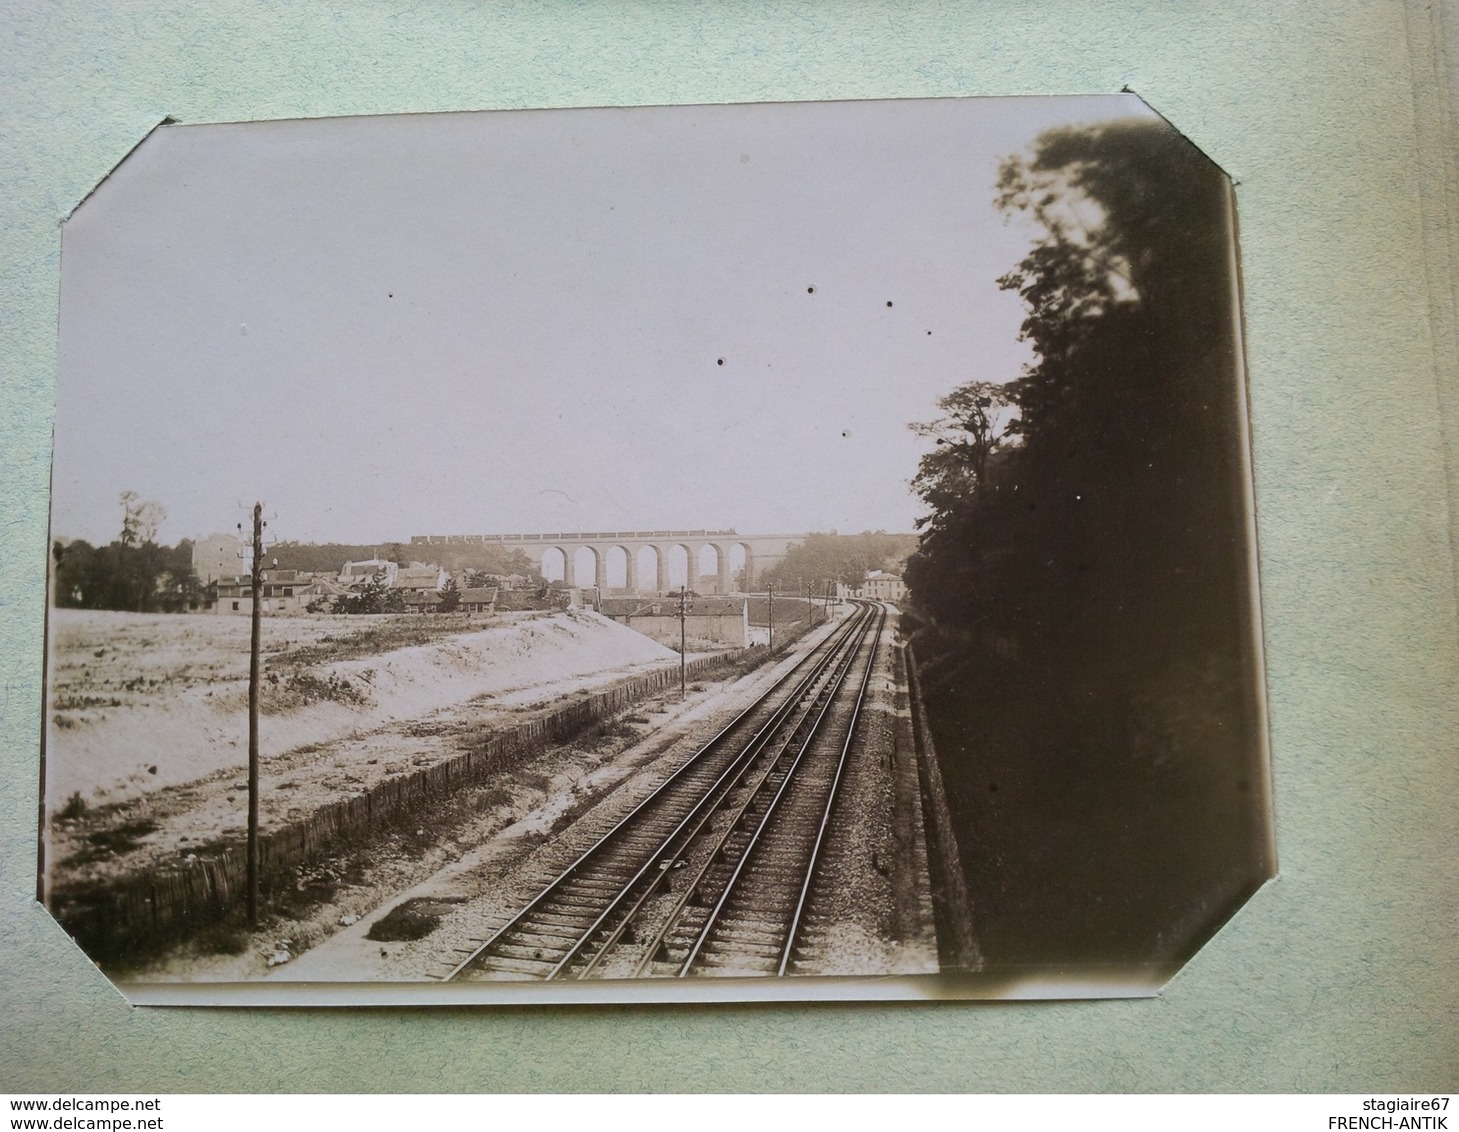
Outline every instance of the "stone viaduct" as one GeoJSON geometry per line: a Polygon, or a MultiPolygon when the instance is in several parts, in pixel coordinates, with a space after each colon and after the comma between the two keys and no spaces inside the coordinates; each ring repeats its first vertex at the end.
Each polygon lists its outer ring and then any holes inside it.
{"type": "Polygon", "coordinates": [[[660,530],[654,531],[562,532],[538,534],[413,536],[412,547],[445,544],[489,545],[509,551],[521,550],[539,572],[544,572],[544,559],[554,551],[562,555],[568,584],[608,591],[608,556],[618,550],[624,557],[627,592],[663,593],[669,590],[669,556],[678,547],[686,554],[689,587],[699,592],[727,593],[732,591],[735,575],[743,570],[751,589],[764,571],[782,560],[791,546],[804,540],[804,534],[768,535],[741,535],[732,530],[660,530]],[[575,565],[579,551],[585,548],[592,552],[592,577],[580,577],[575,565]],[[701,572],[701,554],[706,547],[713,549],[716,568],[701,572]],[[652,564],[645,570],[640,567],[642,551],[653,551],[643,558],[652,564]],[[732,560],[743,557],[743,566],[732,565],[732,560]]]}

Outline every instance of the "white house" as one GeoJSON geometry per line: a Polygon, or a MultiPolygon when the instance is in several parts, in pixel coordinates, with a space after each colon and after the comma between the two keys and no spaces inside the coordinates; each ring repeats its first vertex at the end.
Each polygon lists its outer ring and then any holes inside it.
{"type": "Polygon", "coordinates": [[[907,588],[902,578],[896,574],[879,570],[873,570],[868,573],[861,583],[853,587],[848,587],[841,583],[837,584],[838,598],[858,598],[896,602],[905,599],[907,588]]]}

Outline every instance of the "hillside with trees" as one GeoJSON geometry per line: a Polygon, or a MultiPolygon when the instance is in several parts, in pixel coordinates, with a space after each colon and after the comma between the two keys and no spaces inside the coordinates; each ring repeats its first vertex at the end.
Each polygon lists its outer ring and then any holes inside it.
{"type": "Polygon", "coordinates": [[[365,561],[378,558],[405,565],[415,561],[441,566],[453,575],[468,570],[494,575],[520,574],[532,578],[539,577],[527,556],[520,550],[506,550],[498,546],[466,543],[419,545],[397,542],[358,544],[281,542],[269,547],[268,559],[278,558],[278,568],[323,573],[337,573],[346,561],[365,561]]]}
{"type": "Polygon", "coordinates": [[[999,284],[1023,297],[1034,362],[1005,383],[970,382],[941,400],[942,418],[913,427],[934,442],[913,483],[927,509],[906,577],[923,627],[916,637],[926,698],[959,827],[970,832],[962,850],[984,948],[989,956],[1163,962],[1182,958],[1268,874],[1251,546],[1248,533],[1232,218],[1226,177],[1196,149],[1162,121],[1132,120],[1094,129],[1065,129],[1041,135],[1031,157],[1009,159],[1002,167],[997,207],[1031,224],[1034,246],[999,284]]]}

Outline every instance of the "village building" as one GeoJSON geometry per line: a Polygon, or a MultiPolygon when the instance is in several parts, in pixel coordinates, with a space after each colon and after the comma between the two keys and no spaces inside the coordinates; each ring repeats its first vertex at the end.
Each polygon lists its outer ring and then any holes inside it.
{"type": "Polygon", "coordinates": [[[856,598],[897,602],[905,599],[907,592],[906,584],[899,575],[881,570],[872,570],[858,585],[849,586],[844,583],[837,582],[837,600],[856,598]]]}
{"type": "Polygon", "coordinates": [[[494,612],[517,612],[566,609],[572,607],[573,591],[564,588],[551,586],[540,586],[533,588],[515,590],[498,588],[493,608],[494,612]]]}
{"type": "MultiPolygon", "coordinates": [[[[381,558],[346,562],[337,575],[274,569],[263,572],[260,612],[267,615],[305,613],[312,602],[316,610],[331,608],[336,598],[359,593],[372,579],[380,579],[388,591],[399,596],[394,607],[410,613],[439,613],[451,575],[438,565],[417,563],[403,565],[381,558]]],[[[252,610],[252,583],[250,574],[239,573],[237,548],[243,544],[230,536],[218,535],[209,540],[201,553],[195,548],[194,565],[213,564],[212,576],[207,579],[216,594],[215,613],[249,615],[252,610]],[[216,569],[226,563],[230,570],[216,569]]],[[[515,574],[503,576],[497,585],[461,588],[458,610],[467,613],[490,613],[506,607],[526,609],[560,608],[566,605],[566,600],[546,600],[535,593],[531,578],[515,574]],[[510,591],[520,599],[504,604],[502,597],[510,591]]]]}
{"type": "Polygon", "coordinates": [[[365,560],[345,562],[337,580],[348,588],[358,586],[375,577],[383,577],[386,589],[419,594],[438,592],[445,587],[449,579],[448,573],[438,565],[417,563],[402,565],[389,560],[374,558],[365,560]]]}
{"type": "MultiPolygon", "coordinates": [[[[340,588],[328,579],[317,579],[313,573],[290,570],[264,570],[261,575],[260,613],[271,615],[301,614],[307,612],[307,606],[318,598],[329,596],[331,590],[338,592],[340,588]]],[[[216,579],[216,599],[213,612],[226,615],[252,615],[252,576],[234,574],[216,579]]]]}
{"type": "Polygon", "coordinates": [[[331,577],[316,574],[311,587],[312,594],[311,601],[316,610],[327,610],[331,609],[335,600],[350,593],[350,587],[342,585],[331,577]]]}
{"type": "Polygon", "coordinates": [[[907,591],[905,583],[899,575],[879,570],[869,572],[861,588],[860,597],[874,600],[897,601],[904,599],[907,591]]]}
{"type": "Polygon", "coordinates": [[[377,558],[358,561],[347,561],[342,568],[337,581],[346,586],[361,584],[378,574],[383,573],[387,587],[393,587],[399,567],[395,562],[377,558]]]}
{"type": "Polygon", "coordinates": [[[499,591],[497,587],[468,587],[460,591],[459,611],[467,613],[486,613],[493,612],[495,608],[499,591]]]}
{"type": "Polygon", "coordinates": [[[438,593],[448,584],[449,576],[446,571],[438,566],[430,565],[413,564],[397,567],[393,578],[389,584],[389,588],[407,593],[421,594],[438,593]]]}
{"type": "Polygon", "coordinates": [[[235,534],[216,534],[194,542],[192,548],[192,568],[200,584],[206,587],[221,579],[251,572],[252,564],[252,545],[235,534]]]}
{"type": "Polygon", "coordinates": [[[434,591],[422,591],[410,590],[403,593],[403,611],[409,613],[431,613],[438,612],[443,600],[440,594],[434,591]]]}

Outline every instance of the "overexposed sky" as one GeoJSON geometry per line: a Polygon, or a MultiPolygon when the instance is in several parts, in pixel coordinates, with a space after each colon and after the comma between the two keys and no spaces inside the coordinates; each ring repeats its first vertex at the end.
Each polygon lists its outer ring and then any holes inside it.
{"type": "Polygon", "coordinates": [[[162,542],[232,529],[255,499],[264,500],[274,538],[372,543],[432,534],[706,527],[752,533],[911,528],[920,508],[907,485],[925,445],[906,425],[935,416],[935,399],[967,380],[1008,380],[1029,357],[1016,338],[1023,308],[995,282],[1027,252],[1029,232],[992,209],[998,163],[1052,126],[1151,113],[1132,96],[496,112],[168,127],[155,131],[74,214],[63,229],[61,335],[52,520],[54,535],[109,542],[120,529],[119,493],[130,489],[168,509],[162,542]]]}

